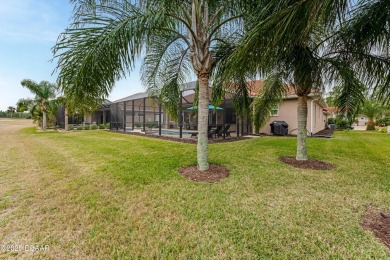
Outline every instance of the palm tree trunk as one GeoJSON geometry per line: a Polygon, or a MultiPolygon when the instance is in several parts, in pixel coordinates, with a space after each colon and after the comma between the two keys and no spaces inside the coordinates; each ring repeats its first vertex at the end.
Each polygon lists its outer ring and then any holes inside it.
{"type": "Polygon", "coordinates": [[[45,131],[46,131],[46,112],[45,111],[41,112],[43,113],[42,124],[42,130],[45,131]]]}
{"type": "Polygon", "coordinates": [[[198,130],[197,153],[197,166],[199,171],[204,171],[208,170],[209,166],[208,161],[208,111],[209,113],[208,107],[209,103],[208,86],[209,77],[208,76],[199,76],[199,81],[198,114],[198,130]]]}
{"type": "Polygon", "coordinates": [[[65,120],[64,118],[65,122],[63,123],[65,123],[64,128],[65,131],[68,131],[68,111],[66,105],[64,107],[64,116],[65,120]]]}
{"type": "Polygon", "coordinates": [[[297,149],[296,160],[308,160],[307,153],[307,145],[306,141],[307,137],[307,96],[299,96],[298,99],[297,115],[298,117],[298,126],[297,145],[297,149]]]}

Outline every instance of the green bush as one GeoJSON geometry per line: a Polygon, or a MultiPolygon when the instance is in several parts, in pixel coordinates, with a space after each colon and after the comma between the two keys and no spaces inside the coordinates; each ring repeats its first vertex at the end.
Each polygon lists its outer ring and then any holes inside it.
{"type": "Polygon", "coordinates": [[[375,123],[373,121],[369,121],[368,123],[367,121],[367,126],[366,130],[371,131],[371,130],[375,130],[375,123]]]}
{"type": "Polygon", "coordinates": [[[72,125],[68,125],[68,131],[73,131],[74,130],[74,126],[72,125]]]}
{"type": "Polygon", "coordinates": [[[381,127],[388,126],[390,125],[390,117],[384,117],[386,118],[381,119],[383,118],[377,118],[376,121],[376,125],[379,126],[383,126],[381,127]]]}
{"type": "Polygon", "coordinates": [[[105,127],[106,129],[110,129],[110,123],[106,123],[105,127]]]}
{"type": "Polygon", "coordinates": [[[98,128],[99,127],[95,124],[96,125],[92,125],[91,128],[93,130],[97,130],[98,128]]]}
{"type": "Polygon", "coordinates": [[[78,125],[77,128],[77,130],[83,130],[83,129],[82,125],[78,125]]]}
{"type": "Polygon", "coordinates": [[[336,123],[336,119],[334,118],[328,118],[328,124],[335,124],[336,123]]]}
{"type": "Polygon", "coordinates": [[[349,126],[349,124],[347,120],[340,118],[336,118],[335,122],[337,126],[337,129],[347,129],[349,126]]]}
{"type": "Polygon", "coordinates": [[[383,127],[378,130],[382,133],[387,133],[387,127],[383,127]]]}
{"type": "Polygon", "coordinates": [[[105,125],[103,124],[99,124],[99,129],[105,129],[105,125]]]}
{"type": "Polygon", "coordinates": [[[90,130],[91,128],[91,126],[89,125],[85,125],[84,128],[84,130],[90,130]]]}

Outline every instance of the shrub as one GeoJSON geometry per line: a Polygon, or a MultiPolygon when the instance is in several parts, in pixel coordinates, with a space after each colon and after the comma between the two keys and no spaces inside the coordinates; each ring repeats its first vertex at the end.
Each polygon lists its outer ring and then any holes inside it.
{"type": "Polygon", "coordinates": [[[349,126],[349,124],[347,120],[341,118],[337,118],[335,121],[336,125],[337,125],[337,129],[347,129],[349,126]]]}
{"type": "Polygon", "coordinates": [[[110,129],[110,123],[106,123],[105,127],[106,129],[110,129]]]}
{"type": "Polygon", "coordinates": [[[91,126],[91,129],[94,130],[98,129],[98,126],[95,124],[91,126]]]}
{"type": "Polygon", "coordinates": [[[379,126],[383,126],[381,127],[388,126],[390,125],[390,117],[384,117],[386,118],[381,119],[383,118],[377,118],[376,121],[376,125],[379,126]]]}
{"type": "Polygon", "coordinates": [[[77,130],[83,130],[83,129],[82,125],[78,125],[77,128],[77,130]]]}
{"type": "Polygon", "coordinates": [[[74,126],[72,125],[68,125],[68,131],[73,131],[74,130],[74,126]]]}
{"type": "Polygon", "coordinates": [[[383,127],[378,130],[382,133],[387,133],[387,127],[383,127]]]}
{"type": "Polygon", "coordinates": [[[366,130],[370,130],[368,131],[372,130],[375,130],[375,123],[373,121],[369,121],[368,123],[367,121],[367,126],[366,130]]]}
{"type": "Polygon", "coordinates": [[[90,130],[91,128],[91,126],[89,125],[85,125],[84,128],[84,130],[90,130]]]}
{"type": "Polygon", "coordinates": [[[103,124],[99,124],[99,129],[105,129],[105,125],[103,124]]]}
{"type": "Polygon", "coordinates": [[[336,123],[336,119],[334,118],[328,118],[328,124],[335,124],[336,123]]]}

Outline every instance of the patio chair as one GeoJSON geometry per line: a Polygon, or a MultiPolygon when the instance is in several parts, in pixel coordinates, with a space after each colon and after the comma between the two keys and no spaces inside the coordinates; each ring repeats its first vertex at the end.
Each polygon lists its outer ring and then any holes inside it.
{"type": "Polygon", "coordinates": [[[219,137],[223,137],[224,134],[226,136],[224,137],[229,136],[230,138],[230,134],[231,132],[229,130],[229,129],[231,125],[229,124],[225,124],[224,128],[219,131],[217,135],[218,139],[219,137]]]}
{"type": "Polygon", "coordinates": [[[220,125],[215,128],[211,128],[208,133],[208,138],[213,138],[213,136],[217,136],[218,133],[222,130],[222,126],[220,125]]]}
{"type": "MultiPolygon", "coordinates": [[[[210,132],[213,131],[214,131],[213,128],[213,126],[208,126],[208,135],[209,137],[207,138],[212,138],[210,136],[210,132]]],[[[197,137],[198,136],[198,132],[192,132],[191,135],[191,139],[193,137],[197,137]]]]}

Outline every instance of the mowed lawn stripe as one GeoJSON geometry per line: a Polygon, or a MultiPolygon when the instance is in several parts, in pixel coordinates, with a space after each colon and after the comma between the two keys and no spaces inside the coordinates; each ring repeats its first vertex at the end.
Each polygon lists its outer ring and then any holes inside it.
{"type": "MultiPolygon", "coordinates": [[[[383,154],[390,145],[389,135],[377,133],[367,135],[363,132],[337,132],[333,139],[309,139],[309,154],[313,158],[333,163],[337,167],[329,171],[319,171],[298,169],[279,162],[279,156],[294,156],[296,140],[292,138],[265,137],[236,142],[210,145],[210,161],[228,167],[232,175],[217,184],[210,184],[191,182],[176,173],[182,165],[192,165],[196,163],[196,146],[135,136],[123,135],[101,131],[89,131],[66,133],[34,133],[28,129],[17,134],[17,138],[32,156],[26,159],[35,160],[40,173],[39,182],[32,184],[27,183],[24,191],[19,191],[19,197],[31,197],[27,204],[23,199],[16,199],[10,222],[0,224],[1,242],[5,243],[13,236],[14,241],[22,241],[22,236],[32,243],[48,244],[51,251],[38,253],[42,257],[102,258],[125,257],[155,257],[268,258],[322,258],[337,257],[341,258],[390,257],[389,251],[372,234],[361,229],[360,223],[367,206],[371,204],[381,208],[390,208],[388,181],[389,177],[388,162],[383,154]]],[[[22,182],[16,171],[9,180],[15,184],[22,182]]],[[[29,258],[30,254],[21,252],[16,256],[29,258]]],[[[9,253],[0,252],[0,256],[9,256],[9,253]]],[[[24,174],[28,174],[25,169],[20,169],[24,174]]]]}

